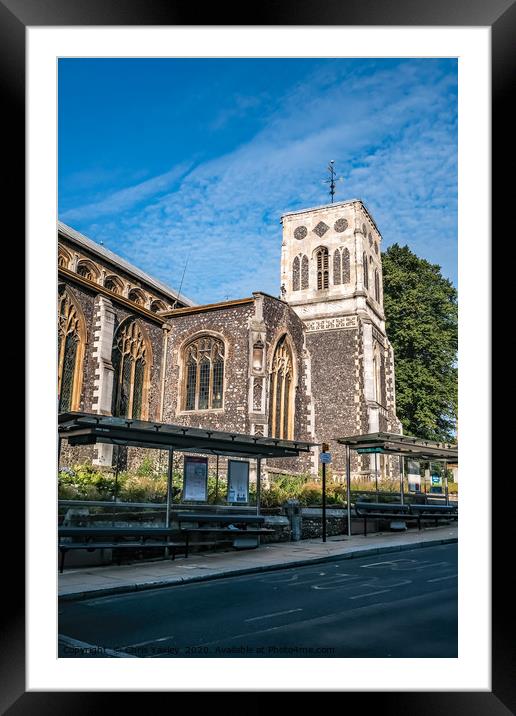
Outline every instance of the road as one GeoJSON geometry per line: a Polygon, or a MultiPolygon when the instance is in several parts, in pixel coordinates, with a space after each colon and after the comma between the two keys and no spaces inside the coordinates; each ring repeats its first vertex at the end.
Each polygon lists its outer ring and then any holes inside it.
{"type": "Polygon", "coordinates": [[[107,657],[120,654],[147,658],[200,657],[301,657],[457,657],[457,543],[281,570],[72,602],[59,604],[59,629],[65,643],[60,642],[59,657],[107,657]]]}

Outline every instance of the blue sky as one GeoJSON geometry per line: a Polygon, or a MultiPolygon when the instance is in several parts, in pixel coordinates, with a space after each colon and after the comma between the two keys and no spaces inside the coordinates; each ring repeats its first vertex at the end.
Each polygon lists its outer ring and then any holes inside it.
{"type": "Polygon", "coordinates": [[[443,274],[457,283],[457,64],[455,59],[67,59],[59,61],[59,218],[176,289],[188,261],[182,292],[199,304],[247,296],[257,289],[279,295],[281,213],[328,203],[325,170],[330,159],[334,159],[339,178],[335,200],[362,199],[371,212],[383,236],[383,249],[396,242],[409,245],[416,254],[442,266],[443,274]]]}

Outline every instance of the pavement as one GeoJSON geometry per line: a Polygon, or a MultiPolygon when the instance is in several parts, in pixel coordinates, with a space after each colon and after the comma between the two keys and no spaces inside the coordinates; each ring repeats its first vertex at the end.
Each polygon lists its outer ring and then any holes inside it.
{"type": "Polygon", "coordinates": [[[296,542],[264,544],[255,549],[240,551],[236,550],[190,554],[188,559],[178,555],[175,560],[141,561],[133,564],[71,568],[58,575],[58,594],[60,601],[70,601],[177,585],[320,563],[356,557],[362,557],[458,542],[458,527],[456,523],[444,526],[427,527],[420,531],[412,530],[400,533],[389,532],[361,535],[329,537],[327,542],[323,543],[321,538],[304,540],[296,542]]]}

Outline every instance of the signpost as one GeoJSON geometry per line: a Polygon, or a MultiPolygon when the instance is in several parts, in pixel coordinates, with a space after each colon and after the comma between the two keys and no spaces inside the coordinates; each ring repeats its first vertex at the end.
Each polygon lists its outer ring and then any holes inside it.
{"type": "Polygon", "coordinates": [[[322,465],[322,541],[326,543],[326,465],[331,463],[331,453],[329,453],[329,445],[326,443],[322,443],[322,453],[321,451],[319,458],[322,465]]]}

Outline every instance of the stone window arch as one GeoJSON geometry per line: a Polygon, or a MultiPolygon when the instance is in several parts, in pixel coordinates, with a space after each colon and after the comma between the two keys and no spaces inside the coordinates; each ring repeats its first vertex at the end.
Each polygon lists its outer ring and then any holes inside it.
{"type": "Polygon", "coordinates": [[[129,318],[122,322],[115,333],[112,354],[112,362],[114,370],[112,415],[135,419],[148,419],[148,400],[150,377],[151,351],[149,342],[139,321],[129,318]]]}
{"type": "Polygon", "coordinates": [[[368,264],[367,255],[364,251],[363,256],[363,281],[365,289],[369,289],[369,277],[368,264]]]}
{"type": "Polygon", "coordinates": [[[309,261],[308,256],[304,255],[303,254],[301,262],[301,289],[309,289],[309,261]]]}
{"type": "Polygon", "coordinates": [[[286,334],[284,334],[277,343],[272,360],[269,387],[269,433],[271,437],[282,439],[293,439],[294,427],[294,367],[292,351],[286,334]]]}
{"type": "Polygon", "coordinates": [[[64,268],[69,268],[71,261],[71,254],[65,249],[61,245],[58,248],[58,266],[64,268]]]}
{"type": "Polygon", "coordinates": [[[150,310],[155,313],[167,310],[167,306],[166,305],[162,300],[158,299],[152,301],[150,306],[150,310]]]}
{"type": "Polygon", "coordinates": [[[333,285],[340,285],[342,281],[342,273],[341,254],[340,250],[336,249],[333,256],[333,285]]]}
{"type": "Polygon", "coordinates": [[[129,291],[128,298],[131,301],[142,307],[145,306],[146,299],[145,295],[141,289],[134,288],[129,291]]]}
{"type": "Polygon", "coordinates": [[[108,290],[118,295],[123,295],[123,282],[117,276],[113,275],[108,275],[104,281],[104,287],[108,290]]]}
{"type": "Polygon", "coordinates": [[[89,281],[98,282],[100,272],[98,268],[92,261],[85,259],[78,261],[76,273],[89,281]]]}
{"type": "Polygon", "coordinates": [[[300,260],[298,256],[296,256],[293,261],[292,274],[292,291],[296,291],[300,290],[300,260]]]}
{"type": "Polygon", "coordinates": [[[348,248],[344,248],[342,251],[342,283],[345,284],[350,282],[350,253],[348,248]]]}
{"type": "Polygon", "coordinates": [[[317,277],[317,290],[327,289],[329,286],[329,260],[328,249],[325,247],[319,247],[315,253],[317,277]]]}
{"type": "Polygon", "coordinates": [[[79,411],[82,385],[83,364],[86,341],[86,326],[83,312],[78,302],[67,288],[63,287],[59,290],[58,303],[58,412],[79,411]]]}
{"type": "Polygon", "coordinates": [[[220,338],[209,335],[202,335],[189,342],[186,346],[183,353],[183,372],[184,376],[183,395],[183,404],[182,409],[186,411],[196,411],[223,408],[225,344],[220,338]]]}

